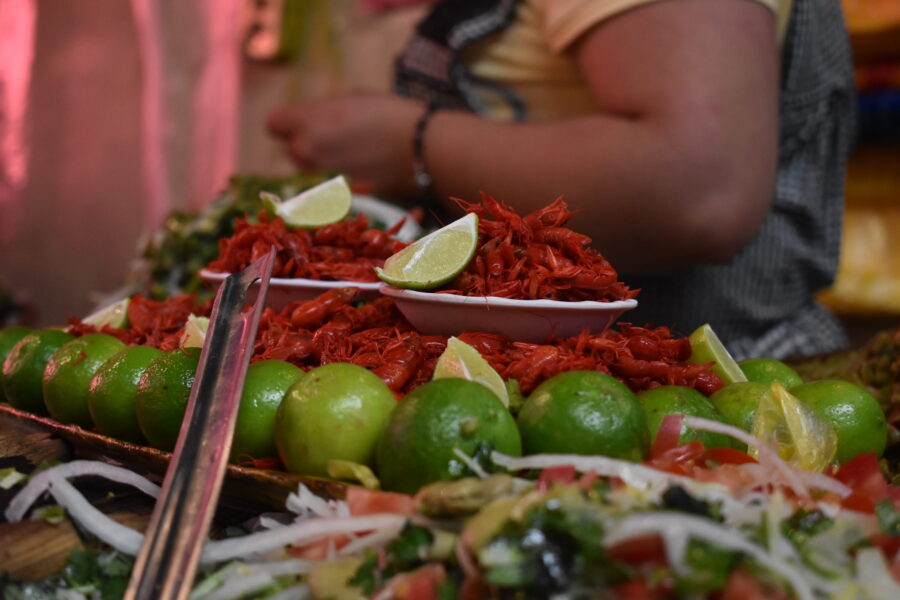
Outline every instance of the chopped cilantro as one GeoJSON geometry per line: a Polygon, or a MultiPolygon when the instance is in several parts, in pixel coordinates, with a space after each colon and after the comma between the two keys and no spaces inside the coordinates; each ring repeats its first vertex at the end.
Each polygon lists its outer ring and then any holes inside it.
{"type": "Polygon", "coordinates": [[[876,505],[875,509],[881,531],[889,536],[896,537],[900,536],[900,511],[898,511],[890,500],[884,500],[876,505]]]}

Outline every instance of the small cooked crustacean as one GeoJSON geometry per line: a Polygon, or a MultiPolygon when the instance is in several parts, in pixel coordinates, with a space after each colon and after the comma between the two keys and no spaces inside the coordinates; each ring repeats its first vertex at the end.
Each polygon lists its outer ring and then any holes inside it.
{"type": "Polygon", "coordinates": [[[212,271],[237,272],[275,246],[276,254],[272,277],[365,282],[378,281],[373,268],[383,265],[384,260],[404,247],[405,243],[394,237],[406,221],[402,220],[385,231],[370,228],[368,218],[363,214],[313,230],[290,228],[278,217],[269,217],[265,211],[261,211],[255,224],[246,219],[236,219],[234,235],[219,241],[219,256],[207,265],[212,271]]]}
{"type": "Polygon", "coordinates": [[[592,300],[603,301],[625,300],[635,297],[637,293],[618,280],[618,275],[611,265],[596,249],[589,247],[590,238],[563,226],[573,214],[560,197],[549,205],[525,216],[519,216],[508,206],[486,194],[482,194],[481,203],[471,203],[457,199],[457,203],[466,211],[478,215],[479,243],[475,257],[461,274],[442,292],[469,295],[485,295],[519,299],[538,299],[568,301],[592,300]]]}
{"type": "Polygon", "coordinates": [[[507,474],[495,474],[485,478],[469,477],[457,480],[436,482],[421,489],[414,498],[414,505],[417,511],[424,515],[437,518],[463,516],[475,513],[487,504],[497,499],[517,493],[522,489],[524,483],[507,474]]]}

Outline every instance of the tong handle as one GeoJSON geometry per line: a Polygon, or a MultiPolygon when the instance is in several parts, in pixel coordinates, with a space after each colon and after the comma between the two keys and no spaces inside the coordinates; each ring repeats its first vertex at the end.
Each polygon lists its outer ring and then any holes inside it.
{"type": "Polygon", "coordinates": [[[190,594],[202,550],[214,515],[226,468],[245,377],[266,295],[275,255],[274,247],[269,253],[240,272],[227,277],[217,292],[208,331],[177,442],[149,523],[144,543],[134,565],[128,587],[124,596],[126,600],[185,600],[190,594]],[[260,281],[256,302],[250,310],[243,312],[248,289],[256,280],[260,281]]]}

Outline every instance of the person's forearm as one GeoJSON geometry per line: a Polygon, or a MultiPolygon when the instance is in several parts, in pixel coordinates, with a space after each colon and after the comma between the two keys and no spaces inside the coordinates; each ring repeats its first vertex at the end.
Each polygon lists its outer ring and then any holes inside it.
{"type": "Polygon", "coordinates": [[[713,132],[684,132],[662,120],[634,119],[598,115],[561,122],[515,125],[488,121],[463,113],[443,112],[434,117],[427,133],[426,159],[440,197],[446,201],[451,195],[473,201],[481,190],[525,213],[542,207],[561,195],[577,213],[569,226],[594,238],[593,244],[619,268],[630,271],[654,271],[696,262],[715,262],[726,260],[752,237],[765,213],[772,187],[774,151],[754,153],[752,145],[770,140],[730,142],[713,132]]]}

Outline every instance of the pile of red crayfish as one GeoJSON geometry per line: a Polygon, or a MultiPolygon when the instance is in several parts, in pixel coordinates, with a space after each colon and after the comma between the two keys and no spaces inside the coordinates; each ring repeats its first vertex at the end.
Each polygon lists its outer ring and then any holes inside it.
{"type": "Polygon", "coordinates": [[[128,345],[146,345],[156,347],[168,352],[179,348],[181,335],[188,318],[191,314],[207,317],[211,314],[213,299],[201,304],[195,295],[183,294],[160,301],[153,300],[137,293],[129,301],[127,311],[128,328],[116,328],[108,326],[97,327],[85,323],[79,318],[70,318],[67,331],[76,337],[89,333],[102,332],[116,337],[128,345]]]}
{"type": "MultiPolygon", "coordinates": [[[[335,288],[310,301],[292,303],[277,312],[267,307],[261,316],[253,360],[282,359],[305,369],[333,362],[351,362],[373,371],[399,396],[431,379],[436,361],[447,345],[447,337],[418,333],[402,316],[391,299],[383,297],[367,303],[359,303],[359,288],[335,288]]],[[[665,384],[690,386],[707,395],[722,387],[722,381],[705,366],[688,363],[691,347],[687,338],[674,338],[668,327],[646,328],[622,324],[618,328],[595,334],[585,332],[580,335],[539,344],[512,341],[496,334],[466,331],[457,337],[476,348],[504,379],[516,379],[525,396],[543,381],[563,371],[576,370],[597,370],[619,378],[635,392],[665,384]]],[[[177,348],[181,329],[192,309],[208,315],[208,307],[196,307],[185,295],[159,304],[136,295],[129,307],[130,328],[121,330],[105,327],[101,331],[115,335],[128,343],[153,345],[169,351],[177,348]]],[[[78,335],[98,330],[74,318],[71,331],[78,335]]]]}
{"type": "Polygon", "coordinates": [[[573,214],[561,198],[546,206],[523,217],[517,214],[508,206],[483,193],[480,203],[476,204],[457,199],[457,203],[466,211],[479,216],[479,237],[476,255],[463,272],[442,292],[521,299],[542,299],[572,301],[590,300],[611,301],[634,298],[640,290],[631,290],[618,279],[618,275],[611,265],[596,249],[589,247],[591,239],[563,226],[573,214]]]}
{"type": "Polygon", "coordinates": [[[270,218],[265,211],[260,211],[258,224],[252,224],[246,219],[236,219],[234,235],[219,240],[219,256],[207,266],[210,270],[224,272],[237,272],[264,255],[274,246],[277,253],[271,276],[281,278],[303,278],[319,280],[366,282],[378,281],[373,268],[383,265],[385,259],[407,245],[394,237],[403,225],[402,220],[388,230],[370,229],[368,218],[363,214],[312,230],[288,228],[280,217],[270,218]]]}

